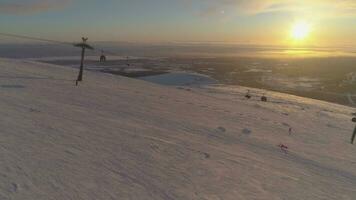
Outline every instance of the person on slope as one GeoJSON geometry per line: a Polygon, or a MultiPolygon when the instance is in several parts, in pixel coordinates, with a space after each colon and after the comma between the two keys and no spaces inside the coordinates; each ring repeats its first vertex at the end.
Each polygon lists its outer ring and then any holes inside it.
{"type": "Polygon", "coordinates": [[[246,99],[251,99],[252,96],[250,94],[250,90],[248,90],[245,96],[246,99]]]}
{"type": "Polygon", "coordinates": [[[281,144],[278,145],[278,146],[281,150],[283,152],[286,154],[288,153],[288,146],[281,143],[281,144]]]}

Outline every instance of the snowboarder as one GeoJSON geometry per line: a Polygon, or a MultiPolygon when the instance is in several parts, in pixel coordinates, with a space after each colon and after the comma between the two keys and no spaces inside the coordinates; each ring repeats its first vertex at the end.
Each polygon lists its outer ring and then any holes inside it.
{"type": "Polygon", "coordinates": [[[289,130],[289,135],[293,134],[292,133],[292,127],[290,127],[289,130]]]}

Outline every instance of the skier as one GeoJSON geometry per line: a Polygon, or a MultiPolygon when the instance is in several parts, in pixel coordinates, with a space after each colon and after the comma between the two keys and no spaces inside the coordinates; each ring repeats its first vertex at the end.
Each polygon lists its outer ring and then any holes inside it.
{"type": "Polygon", "coordinates": [[[289,130],[289,135],[293,134],[292,133],[292,127],[290,127],[289,130]]]}

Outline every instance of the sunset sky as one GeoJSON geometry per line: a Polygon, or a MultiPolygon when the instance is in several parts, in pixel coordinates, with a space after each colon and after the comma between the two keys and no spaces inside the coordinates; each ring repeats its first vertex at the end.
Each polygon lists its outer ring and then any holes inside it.
{"type": "Polygon", "coordinates": [[[356,0],[104,0],[0,0],[0,17],[1,31],[6,33],[23,34],[71,41],[78,40],[83,34],[96,41],[125,41],[148,42],[215,42],[264,45],[310,45],[331,46],[356,45],[356,0]]]}

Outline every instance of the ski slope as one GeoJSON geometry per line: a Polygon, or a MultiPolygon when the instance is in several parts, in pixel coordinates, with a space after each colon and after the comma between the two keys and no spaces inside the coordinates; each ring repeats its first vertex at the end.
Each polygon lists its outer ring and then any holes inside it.
{"type": "Polygon", "coordinates": [[[223,200],[279,200],[323,199],[348,200],[356,199],[356,146],[349,144],[354,125],[351,121],[351,114],[356,110],[348,107],[284,94],[268,92],[269,102],[260,102],[258,98],[264,91],[252,89],[253,98],[249,100],[243,98],[247,88],[239,87],[211,86],[200,88],[162,86],[138,80],[96,72],[85,71],[84,80],[78,88],[73,85],[78,71],[71,68],[20,60],[0,59],[0,200],[53,200],[57,199],[76,200],[150,199],[155,200],[185,199],[223,200]],[[279,143],[289,146],[288,153],[281,151],[279,143]],[[292,126],[292,134],[287,133],[292,126]]]}

